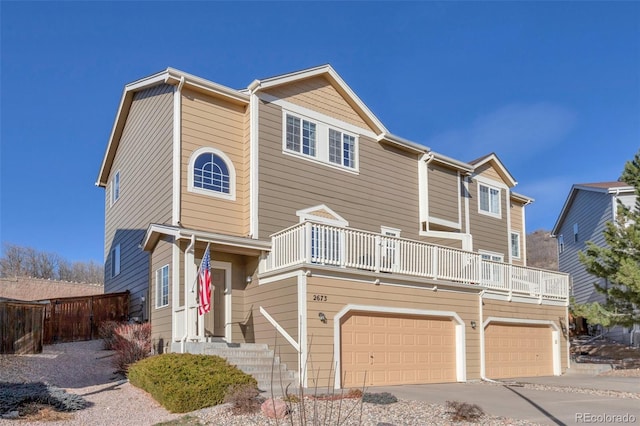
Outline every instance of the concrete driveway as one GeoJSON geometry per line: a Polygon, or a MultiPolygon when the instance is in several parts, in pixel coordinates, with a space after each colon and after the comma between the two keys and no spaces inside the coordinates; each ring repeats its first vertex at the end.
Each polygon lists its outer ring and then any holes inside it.
{"type": "Polygon", "coordinates": [[[460,401],[479,405],[487,414],[523,420],[545,425],[604,424],[633,424],[640,425],[640,377],[614,377],[583,375],[565,375],[554,377],[521,378],[516,381],[504,381],[499,384],[485,382],[421,385],[406,385],[368,388],[367,392],[389,392],[402,399],[419,400],[442,404],[448,401],[460,401]],[[569,392],[565,388],[595,389],[595,392],[569,392]],[[546,389],[538,389],[526,383],[546,387],[546,389]]]}

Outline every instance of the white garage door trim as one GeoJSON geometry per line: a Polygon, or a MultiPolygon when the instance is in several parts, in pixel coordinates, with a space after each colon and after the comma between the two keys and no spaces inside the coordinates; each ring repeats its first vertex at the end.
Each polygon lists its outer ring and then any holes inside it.
{"type": "Polygon", "coordinates": [[[427,310],[366,305],[348,304],[335,315],[333,319],[334,327],[334,360],[336,360],[335,376],[334,385],[337,390],[341,388],[341,332],[340,328],[342,317],[352,311],[359,311],[365,313],[376,313],[399,314],[409,315],[445,317],[451,318],[455,323],[456,371],[456,381],[461,382],[466,382],[465,331],[464,322],[457,313],[450,311],[445,311],[427,310]]]}
{"type": "Polygon", "coordinates": [[[481,376],[483,380],[487,380],[485,372],[486,363],[485,350],[485,336],[484,331],[491,322],[522,325],[546,325],[552,327],[551,336],[553,367],[553,373],[556,377],[561,375],[561,363],[560,340],[560,330],[557,324],[550,320],[520,319],[516,318],[489,317],[483,322],[481,341],[481,376]]]}

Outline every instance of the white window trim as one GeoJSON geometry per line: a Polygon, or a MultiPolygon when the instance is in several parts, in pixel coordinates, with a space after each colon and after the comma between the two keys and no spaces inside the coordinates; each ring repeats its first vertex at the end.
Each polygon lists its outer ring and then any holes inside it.
{"type": "Polygon", "coordinates": [[[494,252],[483,250],[478,250],[479,255],[485,255],[493,257],[488,260],[495,262],[500,262],[504,263],[504,254],[496,252],[494,252]],[[492,258],[494,257],[499,257],[500,259],[498,260],[492,258]]]}
{"type": "Polygon", "coordinates": [[[112,248],[111,253],[111,278],[113,278],[120,274],[121,270],[121,246],[119,242],[112,248]]]}
{"type": "Polygon", "coordinates": [[[512,258],[517,259],[521,259],[522,257],[522,246],[521,241],[520,232],[512,231],[510,233],[510,253],[512,258]],[[517,255],[514,255],[513,250],[513,243],[512,239],[514,235],[517,236],[517,255]]]}
{"type": "Polygon", "coordinates": [[[476,178],[477,186],[478,210],[479,214],[501,219],[502,217],[502,196],[504,188],[501,187],[488,182],[482,179],[476,178]],[[483,210],[481,207],[481,195],[480,189],[482,185],[490,189],[498,190],[498,213],[483,210]]]}
{"type": "MultiPolygon", "coordinates": [[[[355,174],[359,174],[360,157],[359,154],[359,134],[355,132],[348,130],[344,126],[317,116],[313,117],[294,111],[282,108],[282,153],[337,169],[355,174]],[[315,152],[315,156],[313,156],[287,148],[287,115],[313,123],[316,129],[315,152]],[[339,132],[343,135],[347,135],[354,138],[354,148],[353,155],[355,167],[350,167],[344,166],[342,161],[340,164],[329,161],[329,128],[339,132]]],[[[341,136],[341,144],[345,143],[341,136]]]]}
{"type": "Polygon", "coordinates": [[[169,263],[155,270],[155,284],[156,288],[155,295],[155,307],[156,309],[165,307],[169,305],[169,296],[170,288],[167,289],[167,304],[161,304],[161,299],[163,295],[161,293],[161,280],[163,272],[166,268],[167,279],[170,284],[170,276],[169,263]]]}
{"type": "Polygon", "coordinates": [[[120,174],[120,170],[116,171],[111,180],[110,187],[110,206],[113,206],[120,198],[121,193],[120,174]],[[117,180],[117,185],[116,183],[117,180]]]}
{"type": "Polygon", "coordinates": [[[565,248],[565,246],[563,234],[560,234],[558,237],[558,251],[559,253],[563,253],[565,248]]]}
{"type": "Polygon", "coordinates": [[[189,160],[188,173],[188,191],[193,193],[234,201],[236,200],[236,174],[234,164],[225,153],[216,148],[210,147],[202,147],[193,152],[189,160]],[[229,172],[229,194],[196,187],[194,187],[194,166],[196,160],[201,154],[209,153],[219,156],[227,165],[229,172]]]}
{"type": "Polygon", "coordinates": [[[327,206],[323,204],[318,205],[303,209],[297,211],[296,214],[299,218],[299,223],[302,223],[308,220],[335,226],[342,227],[349,227],[349,222],[337,213],[327,206]],[[321,210],[322,210],[335,218],[333,219],[315,215],[312,213],[321,210]]]}

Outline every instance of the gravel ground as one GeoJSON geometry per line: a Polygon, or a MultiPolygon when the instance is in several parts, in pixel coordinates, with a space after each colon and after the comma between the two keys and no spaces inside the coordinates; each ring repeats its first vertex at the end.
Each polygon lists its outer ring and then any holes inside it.
{"type": "MultiPolygon", "coordinates": [[[[219,425],[275,425],[277,421],[268,419],[260,413],[249,415],[233,415],[228,404],[208,408],[185,414],[172,414],[159,405],[149,394],[131,385],[121,376],[115,373],[112,364],[113,352],[102,350],[102,341],[89,341],[45,346],[42,354],[21,356],[9,355],[0,355],[0,382],[17,383],[42,382],[64,389],[69,393],[79,395],[89,402],[89,407],[65,416],[56,421],[38,421],[36,417],[25,420],[0,419],[0,426],[35,424],[58,425],[155,425],[159,423],[172,421],[174,425],[200,424],[219,425]]],[[[324,424],[337,424],[340,415],[340,424],[381,426],[398,425],[440,425],[454,423],[445,406],[416,401],[401,400],[389,405],[362,404],[357,400],[344,399],[340,401],[317,401],[305,399],[304,410],[301,404],[292,404],[294,425],[301,424],[300,415],[306,413],[307,423],[324,424]]],[[[458,425],[476,424],[485,425],[535,425],[526,421],[485,416],[475,423],[458,422],[458,425]]],[[[289,420],[279,420],[279,424],[291,424],[289,420]]],[[[553,391],[579,391],[559,388],[553,391]]]]}

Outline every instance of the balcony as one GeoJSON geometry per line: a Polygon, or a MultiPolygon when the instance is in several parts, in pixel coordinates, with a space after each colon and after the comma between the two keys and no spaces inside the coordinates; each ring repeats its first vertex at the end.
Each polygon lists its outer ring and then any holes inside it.
{"type": "Polygon", "coordinates": [[[535,299],[567,302],[569,294],[569,279],[567,274],[484,260],[480,254],[412,240],[378,234],[370,232],[306,221],[272,235],[272,248],[266,263],[266,271],[272,271],[301,264],[313,264],[357,269],[380,273],[390,273],[461,284],[482,286],[487,292],[535,299]]]}

